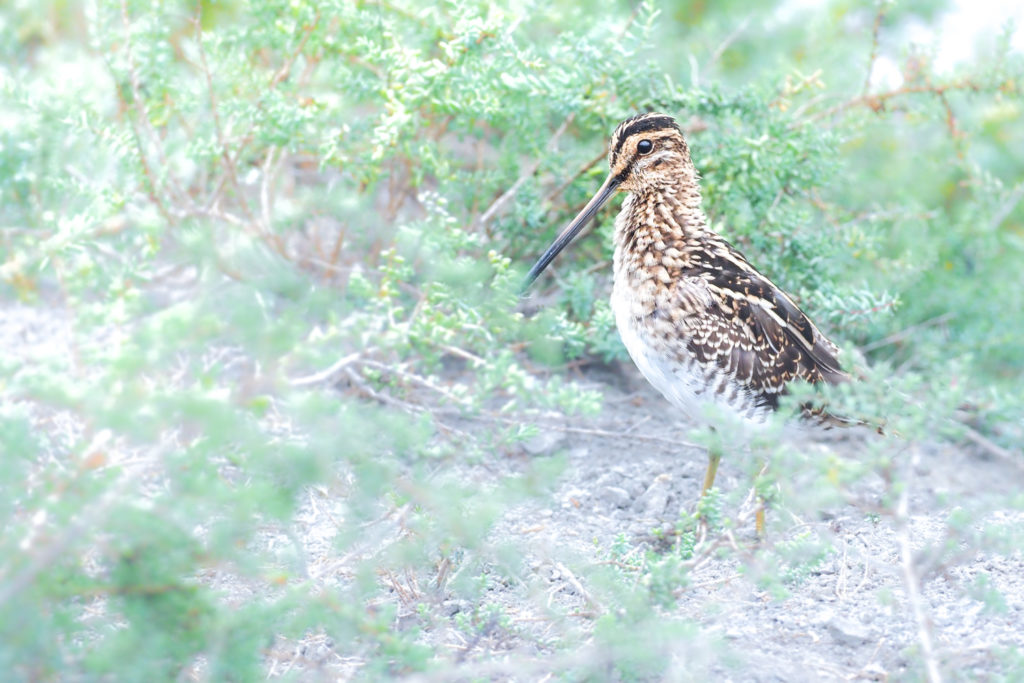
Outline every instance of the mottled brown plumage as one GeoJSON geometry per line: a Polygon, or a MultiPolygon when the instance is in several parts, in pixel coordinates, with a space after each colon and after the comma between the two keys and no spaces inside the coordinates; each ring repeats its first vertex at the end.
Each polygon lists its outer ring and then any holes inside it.
{"type": "MultiPolygon", "coordinates": [[[[627,119],[613,133],[607,155],[611,173],[596,195],[558,237],[529,273],[529,285],[617,190],[629,192],[615,223],[614,285],[611,301],[622,340],[642,373],[672,403],[691,418],[700,418],[704,404],[713,403],[728,408],[745,420],[757,423],[778,406],[778,398],[791,381],[838,383],[848,379],[837,359],[838,350],[783,291],[755,269],[739,251],[710,229],[702,208],[699,178],[681,130],[672,117],[652,112],[627,119]]],[[[714,481],[714,470],[710,467],[708,482],[714,481]]]]}
{"type": "Polygon", "coordinates": [[[757,422],[778,405],[778,397],[792,380],[835,383],[848,379],[837,360],[837,349],[782,290],[754,268],[742,254],[709,227],[701,205],[699,178],[680,128],[671,117],[651,112],[627,119],[612,134],[608,157],[611,174],[600,191],[530,272],[531,282],[616,190],[629,192],[616,221],[612,305],[623,341],[642,373],[675,405],[693,418],[699,417],[702,403],[716,403],[731,409],[742,417],[757,422]]]}

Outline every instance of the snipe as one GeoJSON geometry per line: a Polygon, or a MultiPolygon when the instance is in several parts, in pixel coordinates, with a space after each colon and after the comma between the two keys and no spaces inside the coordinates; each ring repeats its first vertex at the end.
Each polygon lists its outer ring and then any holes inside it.
{"type": "MultiPolygon", "coordinates": [[[[629,192],[616,219],[614,235],[614,282],[611,301],[621,339],[641,373],[677,408],[692,420],[704,415],[704,404],[715,403],[749,422],[761,422],[778,407],[779,397],[791,381],[838,383],[848,379],[837,359],[838,349],[779,287],[755,269],[739,251],[710,229],[702,207],[699,178],[680,127],[671,116],[649,112],[625,120],[613,132],[608,153],[609,177],[576,218],[562,231],[529,272],[525,286],[529,286],[617,191],[629,192]]],[[[702,492],[713,486],[719,455],[711,454],[702,492]]],[[[758,511],[758,532],[763,531],[763,515],[758,511]]]]}

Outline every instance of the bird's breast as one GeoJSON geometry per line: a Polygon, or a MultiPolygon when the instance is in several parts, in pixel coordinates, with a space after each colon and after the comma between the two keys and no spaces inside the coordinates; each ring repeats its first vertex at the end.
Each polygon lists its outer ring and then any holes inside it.
{"type": "MultiPolygon", "coordinates": [[[[706,414],[708,404],[716,404],[753,423],[761,423],[766,414],[751,391],[715,364],[700,359],[691,351],[690,342],[701,331],[701,324],[714,302],[705,280],[663,267],[655,242],[646,249],[636,249],[636,242],[624,239],[624,226],[618,224],[614,260],[614,281],[611,304],[620,338],[638,369],[655,388],[690,420],[698,420],[706,414]]],[[[625,210],[618,220],[624,220],[625,210]]]]}

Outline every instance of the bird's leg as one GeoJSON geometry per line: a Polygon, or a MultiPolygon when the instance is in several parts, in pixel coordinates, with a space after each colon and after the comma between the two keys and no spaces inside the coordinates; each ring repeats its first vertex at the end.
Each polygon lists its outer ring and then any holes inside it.
{"type": "Polygon", "coordinates": [[[713,487],[717,471],[721,458],[721,453],[716,449],[709,449],[708,458],[708,462],[701,495],[702,497],[706,495],[709,489],[713,487]]]}
{"type": "Polygon", "coordinates": [[[710,509],[706,507],[705,503],[711,503],[708,499],[708,493],[712,489],[721,457],[722,452],[719,444],[715,443],[708,448],[708,465],[706,471],[700,498],[697,504],[698,527],[699,539],[701,542],[706,536],[710,527],[710,521],[708,517],[710,509]]]}

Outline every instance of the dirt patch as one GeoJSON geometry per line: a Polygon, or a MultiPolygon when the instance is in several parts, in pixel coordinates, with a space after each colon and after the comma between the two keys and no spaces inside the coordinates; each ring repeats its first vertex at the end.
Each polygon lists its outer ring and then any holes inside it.
{"type": "MultiPolygon", "coordinates": [[[[724,458],[717,481],[727,519],[740,520],[711,530],[678,574],[649,566],[677,552],[679,515],[694,509],[704,472],[705,450],[685,443],[688,430],[668,415],[669,406],[626,367],[620,372],[594,371],[583,379],[605,395],[603,412],[591,418],[548,418],[535,438],[489,458],[444,463],[438,474],[486,489],[499,481],[527,475],[541,459],[562,470],[537,496],[505,508],[486,539],[491,554],[508,558],[505,571],[494,570],[478,603],[426,584],[437,576],[381,574],[385,601],[396,606],[395,630],[414,629],[445,664],[423,679],[547,680],[550,676],[620,678],[624,670],[637,679],[707,679],[755,681],[872,680],[920,676],[927,660],[962,679],[983,679],[1020,672],[1020,652],[1024,650],[1024,561],[1019,547],[979,552],[986,529],[1021,528],[1024,514],[1014,502],[1022,479],[1019,463],[946,443],[918,444],[904,453],[907,490],[900,515],[878,513],[899,507],[882,476],[870,472],[847,491],[847,499],[823,503],[799,472],[793,474],[769,508],[769,534],[761,543],[753,535],[751,481],[757,469],[748,457],[724,458]],[[656,674],[620,667],[619,656],[594,634],[602,620],[619,619],[626,595],[640,587],[654,600],[658,581],[662,595],[633,642],[622,645],[642,652],[646,640],[657,641],[653,656],[664,659],[656,674]],[[719,544],[701,556],[701,544],[719,544]],[[662,623],[665,634],[650,630],[662,623]]],[[[403,509],[384,506],[371,537],[380,541],[340,552],[334,541],[344,514],[345,490],[308,489],[291,529],[268,528],[255,541],[272,555],[293,553],[312,595],[352,581],[357,558],[378,556],[403,533],[403,509]]],[[[361,676],[364,661],[319,632],[298,640],[279,639],[265,652],[268,673],[320,680],[361,676]]],[[[69,325],[58,311],[8,305],[0,335],[5,354],[25,362],[38,355],[58,356],[69,343],[69,325]]],[[[877,435],[805,441],[798,446],[807,463],[861,458],[877,435]]],[[[233,605],[259,599],[267,587],[212,569],[198,576],[233,605]]],[[[484,419],[452,418],[458,428],[480,433],[493,427],[484,419]]],[[[457,574],[467,555],[457,550],[441,573],[457,574]]],[[[74,419],[62,413],[61,441],[77,430],[74,419]]]]}
{"type": "MultiPolygon", "coordinates": [[[[1003,654],[1024,648],[1024,559],[1019,551],[991,557],[950,532],[949,515],[967,510],[974,531],[989,525],[1021,525],[1024,514],[1007,501],[1019,488],[1022,472],[1017,465],[948,443],[918,444],[904,456],[911,460],[903,517],[874,513],[887,491],[881,476],[865,476],[848,502],[811,512],[783,496],[769,510],[770,534],[760,545],[754,538],[748,491],[751,476],[738,463],[723,459],[717,483],[747,522],[732,531],[736,549],[707,559],[692,570],[664,612],[666,621],[681,620],[697,626],[696,634],[688,634],[669,676],[757,681],[878,680],[922,675],[922,637],[929,638],[934,663],[961,679],[986,678],[1007,670],[1003,654]],[[763,575],[778,576],[779,549],[797,539],[811,539],[825,554],[785,581],[766,586],[763,575]],[[920,583],[919,617],[908,597],[903,542],[910,545],[912,573],[920,583]],[[940,549],[951,543],[963,551],[943,554],[940,549]]],[[[588,569],[609,562],[608,552],[617,542],[636,553],[645,548],[664,548],[667,540],[651,530],[670,530],[682,510],[692,510],[700,489],[706,460],[704,450],[680,444],[687,428],[664,418],[669,405],[646,387],[630,393],[607,375],[596,376],[607,399],[601,416],[552,427],[526,445],[526,458],[561,453],[566,467],[551,497],[508,510],[494,531],[495,542],[508,542],[521,550],[525,563],[550,596],[544,604],[559,603],[587,633],[592,622],[616,606],[602,603],[589,588],[588,569]]],[[[537,632],[550,625],[529,590],[514,586],[495,599],[537,632]]],[[[858,457],[875,434],[863,434],[845,439],[828,438],[803,444],[811,457],[858,457]]],[[[544,653],[521,642],[543,638],[534,632],[513,645],[525,659],[542,658],[544,653]]],[[[513,674],[515,665],[500,669],[467,667],[465,673],[513,674]]],[[[478,662],[494,656],[482,641],[471,644],[478,662]]],[[[580,651],[599,659],[602,653],[586,650],[587,639],[581,636],[580,651]]]]}

